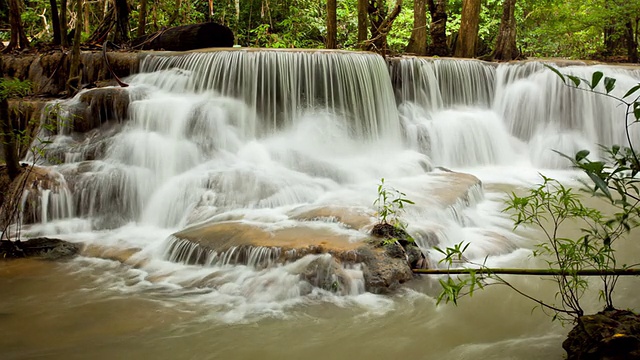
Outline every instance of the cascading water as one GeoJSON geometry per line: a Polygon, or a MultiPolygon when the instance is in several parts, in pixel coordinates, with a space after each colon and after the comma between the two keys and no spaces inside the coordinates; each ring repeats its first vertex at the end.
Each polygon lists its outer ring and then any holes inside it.
{"type": "MultiPolygon", "coordinates": [[[[332,241],[339,238],[352,244],[364,240],[374,220],[376,188],[381,177],[416,203],[403,217],[418,244],[435,265],[439,257],[428,249],[436,245],[444,247],[463,241],[470,241],[469,258],[500,262],[527,245],[511,232],[511,223],[500,214],[502,195],[483,195],[481,183],[434,168],[443,167],[473,172],[484,181],[505,182],[535,178],[538,169],[566,166],[552,149],[569,153],[598,144],[625,143],[619,108],[611,99],[566,88],[553,73],[537,63],[495,65],[482,62],[412,58],[391,59],[388,65],[381,57],[368,53],[232,50],[207,52],[148,55],[140,66],[142,73],[129,78],[127,118],[112,122],[99,120],[100,128],[81,135],[60,129],[49,149],[65,162],[48,168],[61,185],[40,190],[40,208],[27,231],[32,235],[53,235],[98,246],[136,252],[128,261],[146,274],[137,286],[165,286],[169,288],[204,289],[234,321],[252,315],[276,312],[319,293],[330,299],[335,281],[346,284],[339,294],[363,295],[362,270],[358,265],[342,268],[327,255],[311,255],[284,265],[277,263],[282,254],[278,248],[233,246],[223,251],[205,251],[170,234],[219,223],[230,226],[227,236],[304,242],[310,234],[332,241]],[[309,266],[319,272],[311,277],[309,266]],[[257,297],[255,288],[266,292],[257,297]]],[[[585,67],[570,67],[562,69],[586,78],[591,71],[601,69],[618,79],[620,92],[640,77],[638,72],[585,67]]],[[[72,101],[58,105],[65,109],[75,108],[85,92],[72,101]]]]}

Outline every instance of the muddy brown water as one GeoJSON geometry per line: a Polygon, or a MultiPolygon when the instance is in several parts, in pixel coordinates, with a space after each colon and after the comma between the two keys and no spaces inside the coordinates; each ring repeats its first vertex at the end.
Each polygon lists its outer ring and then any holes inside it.
{"type": "MultiPolygon", "coordinates": [[[[460,301],[458,306],[434,304],[439,288],[435,280],[424,277],[416,280],[406,289],[393,296],[360,295],[357,301],[336,299],[329,301],[311,299],[287,308],[282,315],[232,321],[219,315],[222,307],[202,300],[207,291],[201,289],[175,290],[159,287],[135,287],[140,281],[138,271],[114,261],[79,258],[66,262],[23,260],[0,262],[0,359],[397,359],[563,359],[561,344],[570,328],[553,321],[531,302],[504,287],[492,286],[460,301]]],[[[636,278],[620,279],[616,295],[619,308],[636,308],[640,297],[640,280],[636,278]]],[[[555,292],[554,283],[543,278],[511,276],[511,280],[526,291],[550,300],[555,292]]],[[[621,243],[619,254],[621,262],[630,263],[640,257],[640,241],[635,237],[621,243]]],[[[598,311],[597,302],[585,301],[587,311],[598,311]]]]}

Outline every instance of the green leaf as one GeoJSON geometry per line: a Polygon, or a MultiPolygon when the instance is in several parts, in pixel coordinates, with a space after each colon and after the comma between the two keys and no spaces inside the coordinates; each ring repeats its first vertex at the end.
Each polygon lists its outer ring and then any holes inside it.
{"type": "Polygon", "coordinates": [[[592,80],[590,85],[592,90],[596,87],[602,78],[603,77],[603,73],[599,71],[595,72],[594,72],[592,76],[592,80]]]}
{"type": "Polygon", "coordinates": [[[575,76],[569,75],[566,76],[576,85],[574,86],[578,87],[580,85],[581,81],[581,79],[575,76]]]}
{"type": "Polygon", "coordinates": [[[582,150],[578,152],[577,152],[575,156],[575,160],[578,162],[585,159],[590,153],[590,151],[588,150],[582,150]]]}
{"type": "Polygon", "coordinates": [[[636,101],[633,106],[634,108],[633,112],[636,119],[636,120],[640,120],[640,102],[636,101]]]}
{"type": "Polygon", "coordinates": [[[640,89],[640,84],[638,84],[630,89],[623,97],[624,98],[629,96],[640,89]]]}
{"type": "Polygon", "coordinates": [[[560,77],[564,84],[565,83],[566,85],[566,80],[564,76],[559,70],[552,66],[545,64],[543,65],[552,71],[558,76],[560,77]]]}
{"type": "Polygon", "coordinates": [[[595,174],[591,173],[587,173],[587,174],[592,180],[596,186],[596,188],[600,190],[610,199],[611,199],[611,194],[605,182],[599,177],[595,174]]]}
{"type": "Polygon", "coordinates": [[[605,77],[604,80],[605,87],[606,91],[607,94],[611,92],[615,87],[616,78],[605,77]]]}

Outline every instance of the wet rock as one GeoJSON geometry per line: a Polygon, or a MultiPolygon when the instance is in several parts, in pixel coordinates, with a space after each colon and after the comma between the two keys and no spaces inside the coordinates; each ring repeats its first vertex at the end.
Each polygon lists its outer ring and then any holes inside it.
{"type": "Polygon", "coordinates": [[[363,274],[365,282],[365,289],[370,292],[380,294],[388,293],[396,289],[403,283],[407,282],[413,278],[413,274],[405,258],[390,257],[384,249],[380,248],[361,247],[358,251],[358,254],[363,263],[363,274]]]}
{"type": "Polygon", "coordinates": [[[42,237],[30,239],[24,242],[20,241],[0,241],[0,258],[6,259],[31,257],[35,258],[39,258],[47,260],[57,260],[71,257],[75,255],[79,252],[81,247],[77,244],[71,243],[58,239],[42,237]]]}
{"type": "Polygon", "coordinates": [[[640,359],[640,316],[626,310],[608,310],[592,315],[586,315],[579,318],[576,325],[570,332],[562,345],[567,352],[567,360],[594,360],[598,359],[617,360],[627,360],[640,359]]]}
{"type": "Polygon", "coordinates": [[[46,190],[57,194],[69,191],[62,175],[52,168],[37,166],[24,166],[20,175],[6,187],[3,189],[4,195],[4,200],[0,209],[0,226],[5,226],[10,223],[13,223],[17,214],[16,209],[22,203],[24,207],[22,210],[22,224],[28,224],[42,221],[42,212],[40,208],[41,197],[46,190]]]}
{"type": "Polygon", "coordinates": [[[338,262],[330,256],[316,258],[305,267],[303,272],[300,274],[301,278],[308,282],[314,286],[329,291],[346,295],[350,284],[350,279],[338,262]]]}
{"type": "Polygon", "coordinates": [[[126,88],[112,87],[106,88],[98,88],[89,90],[79,95],[79,102],[72,115],[73,131],[84,132],[97,128],[110,121],[123,122],[127,117],[130,100],[129,92],[126,88]]]}

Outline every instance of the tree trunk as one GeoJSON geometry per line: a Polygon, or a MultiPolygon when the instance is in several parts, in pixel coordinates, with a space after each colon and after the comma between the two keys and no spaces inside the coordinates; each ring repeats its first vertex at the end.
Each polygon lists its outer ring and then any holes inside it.
{"type": "Polygon", "coordinates": [[[67,36],[68,31],[67,8],[67,0],[61,0],[60,13],[60,23],[61,45],[64,46],[69,46],[69,40],[67,36]]]}
{"type": "Polygon", "coordinates": [[[61,45],[61,33],[60,20],[57,5],[57,0],[50,0],[51,14],[53,33],[53,45],[61,45]]]}
{"type": "MultiPolygon", "coordinates": [[[[0,96],[0,141],[2,142],[3,146],[5,161],[8,175],[11,180],[14,180],[20,173],[15,141],[15,137],[13,135],[13,130],[10,121],[8,111],[8,102],[6,98],[0,96]]],[[[8,189],[2,189],[5,191],[8,189]]]]}
{"type": "Polygon", "coordinates": [[[519,54],[516,45],[516,33],[515,8],[516,0],[504,0],[503,5],[503,13],[500,26],[495,50],[492,57],[496,60],[509,61],[517,58],[519,54]]]}
{"type": "Polygon", "coordinates": [[[327,0],[327,17],[326,22],[327,28],[326,49],[336,49],[337,47],[337,0],[327,0]]]}
{"type": "Polygon", "coordinates": [[[464,0],[462,10],[461,24],[457,41],[455,47],[454,56],[457,57],[471,58],[475,57],[479,26],[479,18],[481,7],[481,0],[464,0]]]}
{"type": "Polygon", "coordinates": [[[428,53],[431,55],[444,56],[450,56],[450,50],[447,44],[446,30],[447,14],[447,0],[427,0],[431,17],[430,33],[431,39],[431,43],[428,49],[428,53]]]}
{"type": "MultiPolygon", "coordinates": [[[[140,0],[140,5],[138,21],[137,37],[141,37],[141,36],[145,35],[146,30],[146,26],[147,4],[147,0],[140,0]]],[[[212,4],[210,0],[210,5],[212,4]]]]}
{"type": "Polygon", "coordinates": [[[213,22],[179,26],[170,28],[135,39],[131,42],[133,48],[144,50],[152,50],[185,51],[195,49],[211,47],[232,47],[234,44],[234,37],[232,32],[228,27],[214,23],[213,22]]]}
{"type": "Polygon", "coordinates": [[[368,23],[368,17],[367,13],[368,5],[367,0],[358,0],[358,23],[357,21],[358,27],[358,44],[361,49],[365,49],[366,45],[365,43],[368,38],[368,29],[367,31],[368,23]]]}
{"type": "Polygon", "coordinates": [[[4,51],[9,51],[15,49],[23,49],[29,47],[29,42],[27,38],[21,18],[22,9],[22,5],[20,0],[8,0],[9,8],[9,20],[11,29],[10,42],[4,51]]]}
{"type": "Polygon", "coordinates": [[[387,36],[395,20],[400,13],[403,0],[396,0],[395,5],[390,14],[388,14],[388,8],[385,0],[369,0],[368,11],[371,27],[371,39],[368,43],[367,50],[374,51],[385,54],[387,49],[387,36]]]}
{"type": "Polygon", "coordinates": [[[83,0],[76,0],[77,17],[75,27],[73,45],[71,55],[71,61],[69,74],[69,78],[67,82],[67,92],[69,96],[73,96],[80,89],[82,82],[82,78],[80,68],[80,47],[83,19],[82,21],[83,11],[83,0]]]}
{"type": "Polygon", "coordinates": [[[84,8],[84,16],[83,20],[84,20],[83,32],[88,34],[91,30],[90,29],[90,5],[88,1],[84,4],[83,10],[84,8]]]}
{"type": "Polygon", "coordinates": [[[130,38],[129,13],[129,6],[127,0],[114,0],[115,9],[116,15],[116,27],[114,37],[114,43],[118,44],[122,44],[128,42],[130,38]]]}
{"type": "Polygon", "coordinates": [[[625,35],[627,47],[628,61],[631,63],[638,63],[638,43],[634,34],[632,22],[628,21],[625,26],[625,35]]]}
{"type": "Polygon", "coordinates": [[[409,40],[406,52],[421,55],[426,55],[427,45],[427,33],[426,10],[426,0],[414,0],[414,24],[410,39],[409,40]]]}

